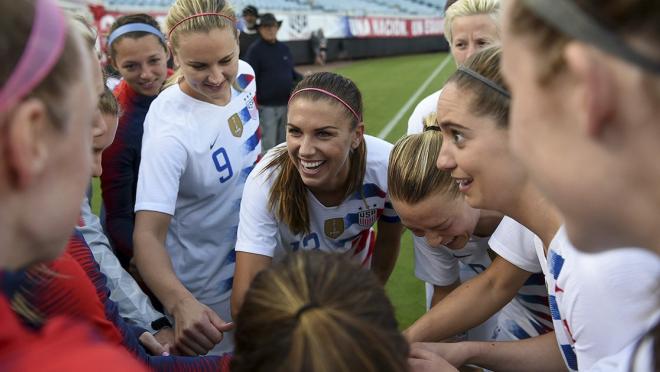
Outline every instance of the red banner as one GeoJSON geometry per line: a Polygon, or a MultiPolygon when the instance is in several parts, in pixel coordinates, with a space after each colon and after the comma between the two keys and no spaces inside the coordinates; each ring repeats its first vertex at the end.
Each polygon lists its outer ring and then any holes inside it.
{"type": "Polygon", "coordinates": [[[410,38],[424,36],[442,35],[444,25],[443,18],[439,17],[419,18],[379,17],[347,17],[348,28],[348,37],[365,38],[386,38],[390,37],[397,38],[410,38]]]}

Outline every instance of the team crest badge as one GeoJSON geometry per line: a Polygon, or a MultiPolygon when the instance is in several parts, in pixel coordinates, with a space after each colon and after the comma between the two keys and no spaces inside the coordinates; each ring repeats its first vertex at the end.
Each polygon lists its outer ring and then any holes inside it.
{"type": "Polygon", "coordinates": [[[344,231],[344,218],[332,218],[334,219],[329,219],[325,221],[324,226],[324,231],[327,236],[332,239],[338,238],[344,231]]]}
{"type": "Polygon", "coordinates": [[[231,132],[233,136],[237,137],[241,137],[243,132],[243,124],[238,113],[233,114],[228,120],[228,125],[231,132]]]}
{"type": "Polygon", "coordinates": [[[373,225],[376,221],[377,217],[377,209],[369,209],[358,212],[358,224],[361,226],[369,227],[373,225]]]}

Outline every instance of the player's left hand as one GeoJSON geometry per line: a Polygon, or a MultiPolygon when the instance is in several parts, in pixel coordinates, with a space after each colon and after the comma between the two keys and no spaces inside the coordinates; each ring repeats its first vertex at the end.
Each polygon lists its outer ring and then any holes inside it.
{"type": "Polygon", "coordinates": [[[169,344],[162,344],[158,341],[156,337],[149,332],[145,332],[140,335],[139,340],[143,346],[147,349],[147,351],[153,355],[158,356],[169,356],[169,344]]]}

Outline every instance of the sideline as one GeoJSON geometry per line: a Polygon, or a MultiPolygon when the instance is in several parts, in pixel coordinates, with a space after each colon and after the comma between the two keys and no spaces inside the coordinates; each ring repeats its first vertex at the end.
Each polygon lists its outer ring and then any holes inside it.
{"type": "Polygon", "coordinates": [[[386,138],[400,121],[404,115],[417,100],[418,98],[443,69],[444,69],[451,59],[451,54],[448,52],[445,58],[409,99],[397,113],[378,134],[377,137],[385,140],[386,138]]]}

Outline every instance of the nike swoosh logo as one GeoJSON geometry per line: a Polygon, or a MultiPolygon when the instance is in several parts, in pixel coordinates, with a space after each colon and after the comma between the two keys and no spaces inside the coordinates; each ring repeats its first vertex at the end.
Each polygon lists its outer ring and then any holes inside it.
{"type": "Polygon", "coordinates": [[[452,255],[456,258],[462,258],[469,257],[472,255],[470,254],[466,255],[452,255]]]}
{"type": "Polygon", "coordinates": [[[210,150],[212,150],[218,139],[219,135],[220,134],[218,134],[213,142],[213,143],[210,144],[210,150]]]}

